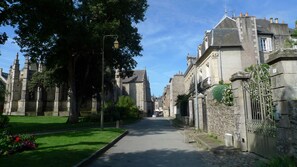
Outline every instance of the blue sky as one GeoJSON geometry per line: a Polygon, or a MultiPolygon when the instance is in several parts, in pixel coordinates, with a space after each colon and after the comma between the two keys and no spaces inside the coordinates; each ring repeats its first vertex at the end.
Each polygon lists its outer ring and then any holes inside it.
{"type": "MultiPolygon", "coordinates": [[[[180,71],[183,72],[186,70],[186,58],[187,54],[193,55],[197,55],[197,46],[201,43],[205,31],[214,27],[224,15],[225,7],[228,11],[228,16],[238,16],[240,12],[244,13],[248,12],[249,14],[258,18],[279,18],[280,22],[284,21],[291,28],[295,27],[294,23],[297,18],[297,14],[296,1],[292,0],[231,0],[148,0],[149,7],[146,13],[146,20],[142,23],[138,24],[139,31],[142,35],[143,56],[136,58],[138,65],[136,69],[146,69],[150,82],[152,95],[158,96],[162,95],[164,88],[172,76],[180,71]]],[[[5,28],[1,27],[0,32],[6,31],[10,38],[5,45],[0,46],[1,55],[0,58],[0,68],[7,72],[14,59],[16,54],[19,50],[18,46],[14,44],[12,38],[14,34],[11,28],[5,28]]],[[[25,60],[21,55],[21,61],[25,60]]]]}

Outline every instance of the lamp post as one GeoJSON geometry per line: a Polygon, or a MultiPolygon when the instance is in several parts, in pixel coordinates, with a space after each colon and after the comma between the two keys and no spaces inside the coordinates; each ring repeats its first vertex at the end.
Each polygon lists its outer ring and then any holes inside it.
{"type": "Polygon", "coordinates": [[[101,120],[100,125],[101,129],[105,128],[103,127],[104,119],[104,101],[105,97],[104,86],[104,50],[105,38],[110,37],[114,38],[115,39],[114,44],[114,48],[117,49],[119,48],[119,42],[117,40],[118,36],[116,35],[104,35],[102,39],[102,67],[102,77],[101,82],[102,80],[101,87],[101,105],[100,120],[101,120]]]}

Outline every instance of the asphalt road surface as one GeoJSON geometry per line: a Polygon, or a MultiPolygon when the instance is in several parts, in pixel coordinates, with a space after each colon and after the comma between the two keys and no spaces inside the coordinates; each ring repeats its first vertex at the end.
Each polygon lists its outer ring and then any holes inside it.
{"type": "Polygon", "coordinates": [[[190,144],[185,142],[185,139],[181,131],[171,126],[169,119],[165,118],[158,117],[156,118],[146,118],[142,120],[135,124],[125,127],[129,130],[129,134],[122,139],[117,143],[103,155],[99,157],[88,166],[93,167],[195,167],[202,167],[207,165],[203,163],[201,154],[204,154],[198,151],[198,148],[190,144]]]}

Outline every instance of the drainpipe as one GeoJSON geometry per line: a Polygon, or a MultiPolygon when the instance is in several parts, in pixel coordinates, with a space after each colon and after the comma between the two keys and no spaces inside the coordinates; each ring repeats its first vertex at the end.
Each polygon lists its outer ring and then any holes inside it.
{"type": "Polygon", "coordinates": [[[220,65],[220,74],[221,76],[220,81],[223,81],[223,76],[222,65],[222,61],[221,50],[221,46],[219,46],[219,51],[220,65]]]}
{"type": "Polygon", "coordinates": [[[199,118],[198,103],[198,92],[197,85],[198,87],[197,80],[197,67],[195,63],[195,74],[194,79],[195,77],[195,84],[194,82],[195,86],[195,103],[194,101],[195,107],[195,112],[196,110],[195,115],[195,129],[198,130],[199,128],[199,118]]]}

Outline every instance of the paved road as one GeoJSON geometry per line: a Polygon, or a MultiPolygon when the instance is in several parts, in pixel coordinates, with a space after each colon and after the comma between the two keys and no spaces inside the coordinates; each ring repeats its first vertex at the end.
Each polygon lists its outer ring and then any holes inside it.
{"type": "Polygon", "coordinates": [[[129,134],[121,140],[113,147],[109,150],[102,156],[95,160],[90,166],[91,167],[163,167],[202,167],[207,165],[203,163],[202,156],[203,153],[198,151],[198,148],[190,144],[186,143],[184,137],[180,131],[171,126],[170,121],[166,118],[147,118],[135,124],[128,126],[129,134]]]}

